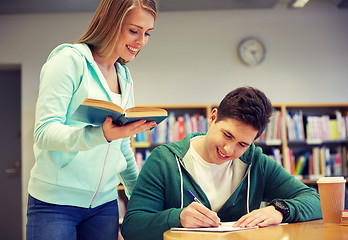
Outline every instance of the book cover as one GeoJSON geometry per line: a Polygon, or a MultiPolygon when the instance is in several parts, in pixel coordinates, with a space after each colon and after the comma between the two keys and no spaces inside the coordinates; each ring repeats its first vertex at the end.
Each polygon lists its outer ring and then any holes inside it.
{"type": "Polygon", "coordinates": [[[296,140],[303,140],[302,136],[302,132],[301,128],[302,126],[300,120],[300,116],[299,112],[295,112],[293,116],[294,124],[296,140]]]}
{"type": "Polygon", "coordinates": [[[294,174],[297,175],[302,175],[304,174],[304,170],[306,166],[308,158],[309,157],[305,155],[301,155],[300,157],[299,155],[298,161],[297,161],[294,174]]]}
{"type": "Polygon", "coordinates": [[[305,140],[304,124],[303,119],[303,114],[301,110],[299,112],[299,129],[300,133],[299,140],[305,140]]]}
{"type": "Polygon", "coordinates": [[[282,115],[280,111],[277,111],[276,120],[276,126],[274,139],[280,140],[282,135],[282,130],[281,125],[282,119],[282,115]]]}
{"type": "Polygon", "coordinates": [[[330,119],[329,122],[329,126],[330,130],[329,128],[330,134],[330,140],[337,140],[339,135],[338,133],[338,129],[337,120],[335,119],[330,119]]]}
{"type": "Polygon", "coordinates": [[[288,111],[286,111],[286,117],[285,115],[286,124],[287,134],[288,140],[292,141],[296,140],[295,130],[294,121],[292,117],[288,111]]]}
{"type": "Polygon", "coordinates": [[[320,176],[320,149],[319,147],[315,147],[312,149],[313,163],[313,175],[318,176],[320,176]]]}
{"type": "Polygon", "coordinates": [[[185,118],[183,116],[179,116],[177,119],[178,125],[178,136],[179,140],[183,139],[186,135],[185,122],[185,118]]]}
{"type": "Polygon", "coordinates": [[[83,122],[101,126],[104,122],[107,116],[112,117],[113,123],[119,126],[136,121],[144,119],[148,121],[154,121],[158,124],[167,118],[168,114],[165,109],[148,107],[135,107],[124,110],[121,107],[114,103],[102,100],[86,98],[73,114],[71,119],[83,122]]]}
{"type": "Polygon", "coordinates": [[[272,151],[273,155],[272,155],[274,160],[277,161],[278,164],[282,165],[282,158],[281,153],[279,148],[272,148],[272,151]]]}
{"type": "Polygon", "coordinates": [[[290,156],[290,150],[287,146],[284,154],[283,157],[283,165],[284,169],[290,173],[291,173],[291,169],[290,156]]]}
{"type": "Polygon", "coordinates": [[[346,209],[347,210],[342,210],[341,219],[341,224],[344,225],[348,226],[348,210],[346,209]]]}
{"type": "Polygon", "coordinates": [[[293,150],[291,149],[289,149],[289,153],[290,169],[290,174],[292,174],[293,176],[295,169],[295,158],[293,152],[293,150]]]}
{"type": "MultiPolygon", "coordinates": [[[[342,174],[344,175],[348,175],[348,164],[347,151],[347,147],[343,147],[342,150],[342,174]]],[[[348,202],[348,199],[347,200],[348,202]]]]}
{"type": "Polygon", "coordinates": [[[274,135],[274,129],[276,129],[276,124],[275,119],[276,111],[273,111],[272,115],[270,119],[270,121],[267,126],[266,129],[266,140],[272,140],[274,135]]]}

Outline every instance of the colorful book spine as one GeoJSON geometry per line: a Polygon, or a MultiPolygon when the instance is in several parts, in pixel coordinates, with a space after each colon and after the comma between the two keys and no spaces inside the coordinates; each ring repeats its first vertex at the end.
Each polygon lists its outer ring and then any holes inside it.
{"type": "Polygon", "coordinates": [[[169,112],[167,120],[166,119],[155,128],[148,132],[143,132],[136,135],[135,139],[135,143],[146,142],[151,145],[157,145],[166,143],[179,141],[189,134],[193,132],[206,132],[208,128],[208,122],[206,117],[200,114],[192,114],[186,113],[180,116],[175,116],[175,112],[169,112]]]}

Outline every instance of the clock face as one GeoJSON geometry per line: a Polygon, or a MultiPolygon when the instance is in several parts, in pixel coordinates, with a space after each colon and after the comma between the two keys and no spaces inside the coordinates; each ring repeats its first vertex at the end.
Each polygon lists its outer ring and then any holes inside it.
{"type": "Polygon", "coordinates": [[[265,57],[266,51],[264,44],[259,40],[255,38],[247,38],[243,40],[239,43],[238,49],[238,53],[241,60],[246,64],[250,66],[255,66],[259,64],[263,61],[265,57]]]}

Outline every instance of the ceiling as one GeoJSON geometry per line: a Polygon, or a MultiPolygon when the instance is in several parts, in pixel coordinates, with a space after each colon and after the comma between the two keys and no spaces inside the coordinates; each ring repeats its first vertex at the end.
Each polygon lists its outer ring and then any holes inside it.
{"type": "MultiPolygon", "coordinates": [[[[85,12],[94,12],[96,9],[100,0],[0,0],[0,14],[10,14],[41,13],[62,13],[85,12]]],[[[157,0],[159,11],[177,11],[208,10],[231,9],[254,9],[273,8],[278,1],[285,1],[283,0],[157,0]]],[[[348,8],[348,0],[320,0],[323,1],[328,1],[334,3],[339,8],[348,8]]],[[[319,0],[310,0],[313,1],[321,1],[319,0]]]]}

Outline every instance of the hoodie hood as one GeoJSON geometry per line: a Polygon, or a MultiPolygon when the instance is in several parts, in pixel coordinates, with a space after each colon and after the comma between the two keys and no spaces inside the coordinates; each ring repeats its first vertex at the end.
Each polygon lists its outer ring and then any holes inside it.
{"type": "Polygon", "coordinates": [[[89,48],[86,44],[72,44],[66,43],[58,46],[54,49],[51,52],[47,60],[48,60],[56,55],[62,50],[67,47],[72,49],[76,51],[76,52],[87,60],[90,64],[94,64],[95,63],[94,60],[92,53],[89,48]]]}
{"type": "MultiPolygon", "coordinates": [[[[48,60],[57,54],[61,51],[66,48],[70,48],[72,49],[87,61],[91,66],[95,66],[97,65],[94,59],[91,51],[87,44],[82,43],[76,44],[72,44],[66,43],[58,46],[54,49],[52,51],[48,57],[47,61],[48,60]]],[[[123,65],[117,62],[115,62],[115,67],[116,65],[118,75],[120,75],[125,81],[130,82],[130,75],[128,69],[123,65]]]]}
{"type": "MultiPolygon", "coordinates": [[[[92,68],[94,73],[99,77],[97,78],[105,91],[109,101],[112,101],[111,96],[111,92],[105,79],[97,64],[94,59],[91,51],[87,44],[82,43],[74,44],[65,43],[60,45],[53,49],[48,58],[48,60],[52,58],[61,52],[72,50],[80,57],[85,60],[86,68],[84,69],[92,68]]],[[[114,64],[116,69],[119,83],[122,94],[122,98],[121,107],[125,109],[134,106],[134,98],[135,97],[131,96],[131,101],[128,102],[130,92],[134,91],[133,90],[133,83],[128,69],[125,65],[115,62],[114,64]]],[[[92,76],[88,76],[88,74],[84,74],[88,83],[88,88],[89,89],[92,88],[89,81],[90,78],[94,78],[92,76]]],[[[95,98],[89,94],[93,91],[88,89],[88,95],[88,97],[95,98]]]]}

